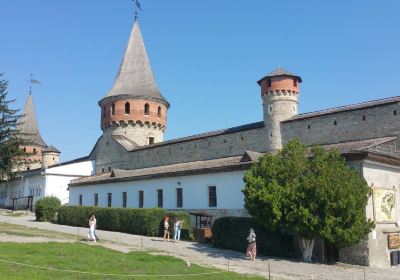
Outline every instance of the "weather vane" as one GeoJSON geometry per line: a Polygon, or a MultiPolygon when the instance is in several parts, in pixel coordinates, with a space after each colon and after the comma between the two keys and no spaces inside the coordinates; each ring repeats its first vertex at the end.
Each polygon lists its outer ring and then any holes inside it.
{"type": "Polygon", "coordinates": [[[135,5],[135,18],[134,16],[135,21],[137,21],[138,15],[138,11],[142,11],[142,10],[139,0],[132,0],[132,1],[135,5]]]}
{"type": "Polygon", "coordinates": [[[31,95],[32,85],[33,84],[40,84],[42,83],[38,80],[33,78],[33,74],[30,74],[30,84],[29,91],[29,95],[31,95]]]}

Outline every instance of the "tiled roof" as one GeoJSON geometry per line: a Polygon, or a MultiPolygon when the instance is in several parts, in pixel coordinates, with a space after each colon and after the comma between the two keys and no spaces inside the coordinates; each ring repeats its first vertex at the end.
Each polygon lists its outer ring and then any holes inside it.
{"type": "Polygon", "coordinates": [[[169,103],[161,94],[154,78],[145,46],[143,41],[138,22],[135,21],[124,56],[121,62],[113,87],[104,98],[116,96],[127,96],[135,98],[140,98],[153,100],[162,102],[169,108],[169,103]]]}
{"type": "Polygon", "coordinates": [[[113,135],[113,138],[128,151],[132,150],[140,145],[138,145],[138,144],[133,141],[129,140],[129,139],[122,135],[113,135]]]}
{"type": "Polygon", "coordinates": [[[135,180],[151,178],[155,176],[158,178],[163,177],[182,175],[189,175],[222,171],[240,170],[249,166],[252,162],[241,162],[242,156],[230,157],[217,159],[175,164],[154,167],[131,170],[113,169],[111,173],[105,173],[98,175],[76,179],[70,182],[70,186],[94,183],[105,183],[116,180],[120,181],[125,179],[130,181],[135,180]]]}
{"type": "Polygon", "coordinates": [[[22,134],[24,139],[28,141],[31,144],[37,145],[41,146],[46,147],[47,145],[42,138],[39,129],[36,117],[35,109],[32,96],[30,91],[27,101],[26,101],[22,115],[18,122],[18,128],[22,134]]]}
{"type": "MultiPolygon", "coordinates": [[[[208,160],[174,164],[154,167],[130,170],[115,169],[110,173],[105,173],[88,177],[79,178],[71,181],[70,186],[77,186],[91,184],[109,183],[113,182],[141,180],[145,179],[176,176],[200,174],[219,172],[223,172],[246,169],[250,167],[252,163],[257,161],[264,154],[252,151],[246,151],[244,155],[208,160]]],[[[337,148],[344,155],[349,154],[366,153],[371,152],[385,156],[389,156],[396,160],[400,160],[397,154],[382,153],[375,147],[395,141],[398,137],[384,137],[379,138],[323,145],[327,149],[337,148]]]]}
{"type": "Polygon", "coordinates": [[[286,76],[290,76],[298,78],[299,82],[303,82],[302,81],[301,77],[295,74],[280,67],[278,67],[278,68],[269,73],[258,81],[257,83],[260,84],[262,80],[266,79],[264,78],[273,77],[286,76]]]}
{"type": "Polygon", "coordinates": [[[344,106],[318,111],[296,115],[289,119],[282,122],[290,122],[294,121],[307,119],[321,116],[349,111],[358,110],[367,108],[376,107],[389,104],[396,103],[400,102],[400,96],[397,96],[393,97],[382,99],[365,102],[351,105],[344,106]]]}

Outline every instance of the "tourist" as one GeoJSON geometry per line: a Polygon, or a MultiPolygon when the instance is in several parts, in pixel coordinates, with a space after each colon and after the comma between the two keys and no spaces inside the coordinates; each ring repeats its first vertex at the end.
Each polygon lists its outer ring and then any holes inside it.
{"type": "Polygon", "coordinates": [[[247,255],[250,259],[254,261],[256,256],[256,235],[253,228],[250,228],[250,232],[248,237],[247,238],[248,244],[247,251],[247,255]]]}
{"type": "Polygon", "coordinates": [[[95,224],[92,213],[89,217],[89,222],[88,220],[89,225],[88,240],[90,244],[92,241],[96,242],[96,238],[94,232],[95,224]]]}
{"type": "Polygon", "coordinates": [[[163,221],[164,231],[163,240],[164,242],[167,238],[168,242],[170,238],[169,229],[168,231],[169,227],[169,217],[167,216],[165,216],[163,221]]]}
{"type": "Polygon", "coordinates": [[[175,223],[174,232],[174,238],[175,242],[177,240],[179,241],[180,240],[180,236],[182,225],[184,221],[182,220],[176,219],[175,223]]]}
{"type": "Polygon", "coordinates": [[[96,232],[97,225],[97,221],[95,216],[96,215],[92,214],[94,225],[94,236],[97,242],[98,240],[99,242],[99,239],[96,232]]]}

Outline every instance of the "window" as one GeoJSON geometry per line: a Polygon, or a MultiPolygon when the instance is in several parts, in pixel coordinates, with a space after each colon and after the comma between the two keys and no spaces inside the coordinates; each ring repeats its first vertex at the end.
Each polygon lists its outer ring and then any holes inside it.
{"type": "Polygon", "coordinates": [[[311,129],[311,125],[308,125],[308,129],[311,129]]]}
{"type": "Polygon", "coordinates": [[[111,172],[111,166],[108,167],[108,172],[111,172]]]}
{"type": "Polygon", "coordinates": [[[147,102],[144,106],[144,115],[149,115],[150,107],[150,106],[147,102]]]}
{"type": "Polygon", "coordinates": [[[24,147],[23,150],[26,154],[26,147],[24,147]]]}
{"type": "Polygon", "coordinates": [[[161,115],[161,108],[159,105],[158,110],[158,116],[160,119],[161,115]]]}
{"type": "Polygon", "coordinates": [[[271,87],[272,83],[271,79],[268,79],[267,82],[268,83],[268,87],[271,87]]]}
{"type": "Polygon", "coordinates": [[[158,189],[157,192],[157,207],[162,208],[163,208],[163,191],[162,189],[158,189]]]}
{"type": "Polygon", "coordinates": [[[127,192],[123,192],[122,195],[122,207],[125,208],[127,207],[127,192]]]}
{"type": "Polygon", "coordinates": [[[112,203],[112,193],[108,193],[107,195],[108,199],[108,203],[107,206],[110,207],[111,207],[112,203]]]}
{"type": "Polygon", "coordinates": [[[104,119],[106,116],[106,107],[102,107],[102,113],[104,119]]]}
{"type": "Polygon", "coordinates": [[[37,151],[34,147],[33,152],[34,155],[35,153],[36,155],[37,151]]]}
{"type": "Polygon", "coordinates": [[[334,123],[335,127],[337,125],[337,121],[335,119],[334,123]]]}
{"type": "Polygon", "coordinates": [[[142,190],[140,191],[139,192],[139,208],[143,208],[144,204],[144,191],[142,190]]]}
{"type": "Polygon", "coordinates": [[[113,103],[111,107],[111,114],[114,115],[115,115],[115,103],[113,103]]]}
{"type": "Polygon", "coordinates": [[[98,193],[95,193],[94,196],[94,206],[98,206],[98,193]]]}
{"type": "Polygon", "coordinates": [[[395,109],[393,112],[393,115],[397,115],[397,111],[395,109]]]}
{"type": "Polygon", "coordinates": [[[364,122],[366,120],[366,116],[363,116],[362,119],[364,122]]]}
{"type": "Polygon", "coordinates": [[[103,167],[102,169],[102,173],[105,173],[105,169],[103,167]]]}
{"type": "Polygon", "coordinates": [[[209,207],[217,207],[217,201],[216,186],[210,186],[208,187],[209,201],[209,207]]]}
{"type": "Polygon", "coordinates": [[[125,104],[125,114],[130,114],[130,104],[131,103],[127,102],[125,104]]]}
{"type": "Polygon", "coordinates": [[[182,188],[177,188],[176,191],[177,207],[178,208],[182,208],[183,206],[183,193],[182,188]]]}
{"type": "Polygon", "coordinates": [[[298,86],[298,82],[296,78],[294,78],[293,81],[293,86],[296,87],[298,86]]]}
{"type": "Polygon", "coordinates": [[[154,137],[149,137],[149,144],[154,144],[154,137]]]}
{"type": "Polygon", "coordinates": [[[83,201],[83,197],[81,193],[79,196],[79,206],[82,206],[83,201]]]}

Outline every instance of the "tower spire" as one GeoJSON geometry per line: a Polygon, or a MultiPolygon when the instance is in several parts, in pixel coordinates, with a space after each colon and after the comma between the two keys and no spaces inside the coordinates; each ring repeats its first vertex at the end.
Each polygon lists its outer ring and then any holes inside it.
{"type": "Polygon", "coordinates": [[[32,94],[30,89],[28,97],[23,110],[22,115],[18,123],[18,128],[25,139],[33,144],[41,146],[48,146],[41,137],[37,121],[34,104],[32,94]]]}
{"type": "Polygon", "coordinates": [[[115,79],[113,87],[104,98],[116,96],[127,96],[131,97],[158,101],[163,103],[169,108],[169,103],[161,94],[155,81],[147,53],[140,30],[139,23],[136,18],[133,27],[126,50],[121,62],[119,70],[115,79]]]}

